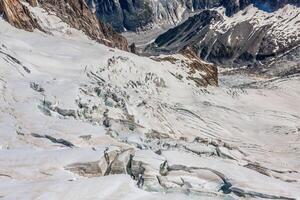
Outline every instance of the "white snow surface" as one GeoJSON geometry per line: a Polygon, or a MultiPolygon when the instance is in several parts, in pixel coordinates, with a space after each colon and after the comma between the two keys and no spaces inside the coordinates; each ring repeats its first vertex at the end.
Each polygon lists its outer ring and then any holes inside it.
{"type": "Polygon", "coordinates": [[[181,63],[182,56],[175,55],[179,60],[174,64],[167,62],[159,62],[98,44],[89,40],[78,31],[72,35],[52,30],[65,30],[66,26],[49,29],[54,35],[37,32],[31,33],[16,29],[0,19],[0,199],[169,199],[231,199],[268,197],[300,199],[300,86],[299,76],[258,82],[255,88],[210,87],[206,88],[199,88],[190,80],[186,79],[188,71],[181,63]],[[145,185],[140,189],[128,173],[86,177],[65,168],[75,163],[100,162],[107,147],[110,152],[133,149],[135,159],[142,163],[145,170],[145,185]],[[234,187],[247,192],[246,197],[240,197],[233,193],[225,194],[219,190],[223,183],[213,171],[223,174],[234,187]],[[180,165],[191,169],[174,170],[163,176],[158,170],[165,161],[172,167],[180,165]],[[72,147],[45,138],[46,135],[72,143],[72,147]],[[110,126],[106,127],[102,122],[106,119],[110,119],[110,126]],[[74,111],[72,115],[64,115],[59,109],[68,112],[74,111]],[[175,78],[174,74],[183,76],[182,79],[175,78]],[[159,149],[161,153],[153,153],[159,149]]]}

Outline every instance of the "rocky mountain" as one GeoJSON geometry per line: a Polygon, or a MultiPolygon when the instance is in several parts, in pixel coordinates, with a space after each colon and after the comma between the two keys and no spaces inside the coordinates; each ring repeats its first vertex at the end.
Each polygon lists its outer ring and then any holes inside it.
{"type": "Polygon", "coordinates": [[[102,43],[112,47],[117,47],[120,49],[127,50],[128,46],[126,39],[121,36],[115,32],[112,28],[106,25],[96,18],[94,14],[90,11],[87,5],[84,0],[68,0],[63,2],[54,0],[44,0],[40,2],[41,7],[48,11],[56,13],[57,16],[72,27],[81,30],[90,37],[102,43]]]}
{"type": "Polygon", "coordinates": [[[98,17],[100,19],[107,23],[111,24],[113,28],[119,32],[128,31],[135,31],[151,29],[153,27],[166,24],[177,25],[188,16],[192,13],[196,13],[204,9],[223,7],[227,10],[225,12],[227,16],[231,16],[251,4],[253,4],[259,8],[266,11],[274,11],[282,7],[287,4],[296,5],[300,4],[298,0],[231,0],[156,0],[86,0],[90,8],[98,17]]]}
{"type": "MultiPolygon", "coordinates": [[[[118,34],[110,27],[106,25],[97,19],[92,13],[85,2],[81,0],[69,0],[65,2],[60,1],[44,0],[40,0],[39,2],[35,0],[32,0],[27,2],[33,7],[38,5],[42,8],[49,12],[52,12],[64,22],[76,29],[81,30],[88,36],[93,39],[101,43],[112,47],[116,47],[120,49],[127,50],[128,46],[127,42],[125,38],[118,34]]],[[[10,23],[18,28],[24,29],[32,32],[35,28],[45,32],[46,30],[42,28],[37,19],[32,15],[34,14],[30,12],[30,8],[21,1],[17,0],[4,0],[0,2],[0,12],[4,14],[4,18],[10,23]]]]}
{"type": "Polygon", "coordinates": [[[264,12],[253,6],[250,6],[234,15],[229,17],[223,14],[221,10],[205,10],[190,18],[180,25],[159,36],[150,48],[160,52],[176,52],[188,46],[192,47],[199,57],[205,60],[224,66],[238,67],[249,66],[250,69],[254,69],[262,71],[267,70],[272,70],[277,60],[281,59],[289,53],[289,58],[285,57],[285,60],[290,66],[286,68],[282,67],[281,73],[288,73],[289,70],[293,71],[299,68],[300,28],[300,22],[299,7],[287,5],[286,6],[274,12],[264,12]],[[264,69],[259,68],[264,67],[264,69]]]}

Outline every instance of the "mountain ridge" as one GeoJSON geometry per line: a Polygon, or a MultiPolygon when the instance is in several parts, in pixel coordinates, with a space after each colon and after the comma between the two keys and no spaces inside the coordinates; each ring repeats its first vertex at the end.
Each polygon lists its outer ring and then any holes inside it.
{"type": "MultiPolygon", "coordinates": [[[[298,51],[300,43],[300,21],[299,8],[291,5],[287,5],[275,12],[267,13],[259,10],[255,7],[249,6],[231,17],[227,17],[218,10],[206,10],[190,18],[178,26],[169,30],[158,37],[153,43],[146,48],[146,52],[152,50],[163,53],[171,52],[175,52],[188,46],[194,49],[194,50],[200,58],[218,65],[230,67],[239,67],[248,66],[252,71],[255,70],[268,74],[276,64],[275,60],[285,55],[290,55],[286,62],[291,64],[291,71],[299,67],[299,61],[300,59],[298,51]]],[[[282,72],[290,70],[282,67],[282,72]]],[[[279,67],[275,67],[277,71],[279,67]]]]}
{"type": "Polygon", "coordinates": [[[119,32],[128,31],[137,31],[151,29],[157,25],[159,26],[165,24],[177,25],[184,20],[191,14],[196,13],[204,9],[208,9],[221,7],[225,7],[225,13],[227,16],[231,16],[241,10],[252,4],[266,11],[275,11],[281,8],[285,5],[289,4],[297,6],[300,6],[300,3],[296,0],[269,0],[265,1],[261,0],[215,0],[211,1],[201,0],[171,0],[167,1],[161,0],[141,0],[137,1],[129,0],[86,0],[91,10],[96,14],[98,18],[109,24],[111,24],[113,28],[119,32]]]}

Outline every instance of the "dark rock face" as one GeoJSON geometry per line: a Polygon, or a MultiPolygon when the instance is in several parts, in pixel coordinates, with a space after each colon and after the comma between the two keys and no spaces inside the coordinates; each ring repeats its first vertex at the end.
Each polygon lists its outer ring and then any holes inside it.
{"type": "Polygon", "coordinates": [[[1,0],[0,3],[0,14],[3,13],[4,15],[4,19],[10,23],[12,25],[18,28],[23,29],[29,31],[33,31],[34,29],[38,29],[42,31],[43,31],[39,24],[38,24],[36,20],[31,14],[27,7],[22,4],[19,0],[1,0]]]}
{"type": "Polygon", "coordinates": [[[108,23],[116,30],[119,31],[123,30],[123,14],[122,10],[120,6],[116,1],[112,0],[104,0],[96,1],[96,4],[93,0],[89,0],[88,2],[88,6],[93,10],[99,19],[101,19],[103,22],[108,23]],[[96,9],[97,11],[96,13],[95,11],[96,9]]]}
{"type": "Polygon", "coordinates": [[[39,2],[42,7],[47,10],[53,12],[66,23],[75,28],[81,30],[92,39],[93,39],[101,43],[111,47],[116,47],[123,50],[128,50],[127,40],[123,37],[115,32],[112,28],[106,25],[97,19],[95,15],[90,11],[85,1],[83,0],[62,0],[58,1],[54,0],[40,0],[39,2]]]}
{"type": "Polygon", "coordinates": [[[300,1],[298,0],[267,0],[269,1],[263,0],[251,0],[252,5],[253,4],[260,9],[268,12],[272,12],[278,10],[278,9],[283,7],[284,5],[289,4],[293,5],[300,6],[300,1]]]}
{"type": "Polygon", "coordinates": [[[96,1],[92,0],[89,0],[88,3],[90,7],[96,10],[97,17],[107,23],[109,23],[118,31],[124,31],[125,29],[132,30],[136,30],[137,28],[145,26],[153,21],[152,15],[153,11],[148,1],[144,0],[137,0],[139,1],[131,0],[124,0],[120,1],[110,0],[100,0],[96,1]]]}
{"type": "Polygon", "coordinates": [[[169,30],[164,34],[160,35],[155,41],[155,44],[159,47],[167,46],[168,50],[175,51],[178,47],[178,39],[180,42],[180,46],[184,47],[189,45],[192,41],[197,41],[202,39],[200,38],[204,38],[209,30],[209,25],[213,23],[213,21],[218,21],[222,20],[222,16],[216,11],[205,10],[199,14],[189,18],[189,19],[182,24],[174,28],[169,30]]]}
{"type": "Polygon", "coordinates": [[[225,12],[227,16],[231,16],[237,12],[243,9],[247,6],[251,4],[251,1],[249,0],[223,0],[221,4],[226,8],[226,12],[225,12]]]}
{"type": "Polygon", "coordinates": [[[90,8],[94,9],[98,18],[102,20],[107,23],[111,24],[115,30],[121,32],[125,30],[130,30],[135,31],[140,28],[146,26],[154,21],[154,7],[149,0],[108,0],[88,0],[88,5],[89,3],[90,8]]]}

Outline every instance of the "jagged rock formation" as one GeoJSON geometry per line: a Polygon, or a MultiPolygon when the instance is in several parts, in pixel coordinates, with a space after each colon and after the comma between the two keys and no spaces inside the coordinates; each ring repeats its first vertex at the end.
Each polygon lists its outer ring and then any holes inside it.
{"type": "MultiPolygon", "coordinates": [[[[261,11],[256,8],[251,6],[229,18],[221,14],[216,11],[206,10],[190,18],[180,25],[166,32],[158,37],[149,49],[153,48],[159,52],[176,52],[188,46],[193,47],[200,58],[218,64],[230,66],[250,66],[274,64],[274,59],[278,59],[283,55],[294,52],[296,48],[300,45],[300,18],[298,8],[293,6],[287,5],[287,6],[273,13],[266,13],[261,11]]],[[[294,58],[299,60],[299,56],[294,56],[294,58]]]]}
{"type": "Polygon", "coordinates": [[[264,10],[271,11],[277,10],[287,4],[299,5],[299,1],[295,0],[270,0],[266,1],[260,0],[187,0],[141,0],[137,1],[131,0],[86,0],[90,8],[97,16],[101,20],[112,25],[114,29],[120,32],[127,30],[132,31],[136,31],[142,29],[148,29],[152,27],[156,24],[170,24],[175,25],[181,22],[188,14],[200,11],[204,9],[214,8],[223,6],[226,10],[226,15],[231,16],[251,4],[255,5],[259,8],[264,10]]]}
{"type": "MultiPolygon", "coordinates": [[[[1,12],[4,16],[5,21],[6,20],[11,24],[16,27],[22,29],[29,31],[33,31],[34,29],[38,29],[42,31],[43,31],[39,24],[38,24],[36,19],[34,18],[33,17],[27,7],[24,5],[18,0],[1,0],[0,3],[0,14],[1,12]]],[[[34,4],[33,2],[35,1],[32,1],[33,5],[34,4]]]]}

